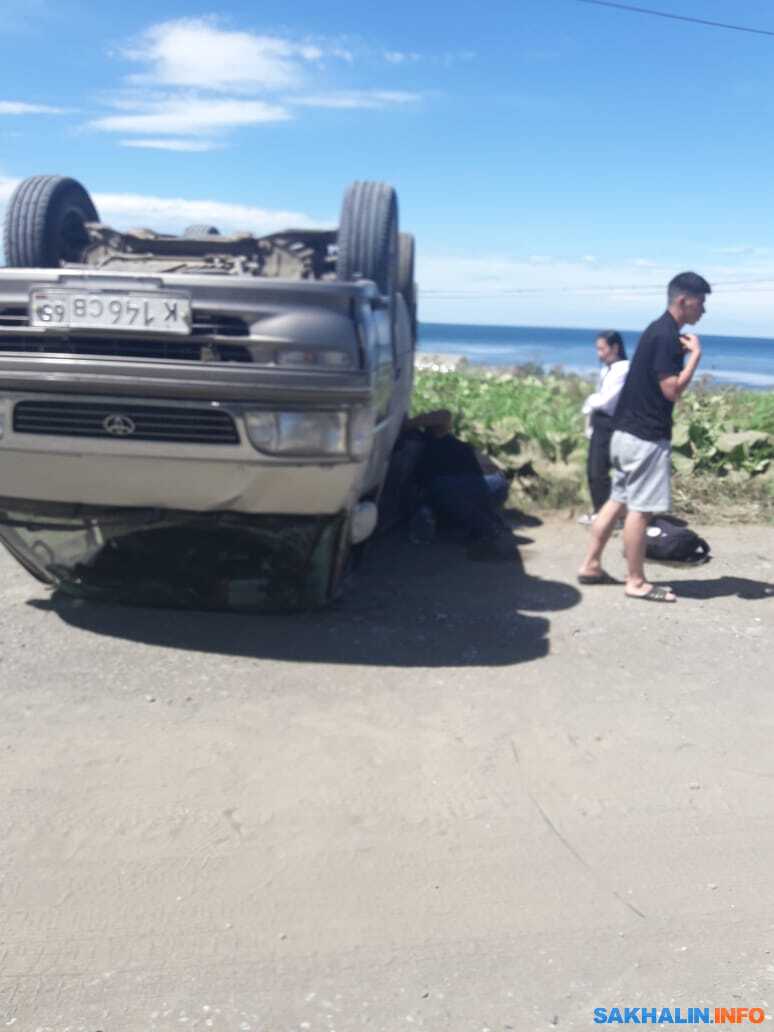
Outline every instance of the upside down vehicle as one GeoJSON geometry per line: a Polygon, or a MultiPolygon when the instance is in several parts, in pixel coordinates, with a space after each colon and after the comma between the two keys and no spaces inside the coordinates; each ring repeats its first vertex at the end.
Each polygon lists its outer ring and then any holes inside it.
{"type": "Polygon", "coordinates": [[[178,237],[141,229],[119,232],[101,223],[87,190],[72,178],[45,175],[22,180],[7,207],[4,240],[7,266],[0,270],[0,541],[37,579],[73,595],[134,603],[228,609],[300,608],[321,605],[337,595],[352,550],[372,533],[392,448],[410,403],[416,326],[413,236],[399,232],[396,191],[381,182],[355,182],[346,190],[337,230],[293,230],[258,237],[248,233],[223,235],[213,226],[192,226],[178,237]]]}

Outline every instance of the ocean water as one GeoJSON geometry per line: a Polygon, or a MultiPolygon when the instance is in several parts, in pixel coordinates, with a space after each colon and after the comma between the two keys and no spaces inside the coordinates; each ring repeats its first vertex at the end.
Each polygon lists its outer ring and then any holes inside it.
{"type": "MultiPolygon", "coordinates": [[[[569,372],[593,375],[599,368],[594,347],[595,331],[586,329],[422,323],[419,329],[418,351],[428,353],[441,353],[465,356],[471,363],[498,366],[509,366],[535,363],[548,370],[558,366],[569,372]]],[[[765,390],[774,388],[774,339],[716,336],[700,334],[703,353],[697,376],[709,375],[720,384],[765,390]]],[[[640,331],[621,331],[630,358],[634,351],[640,331]]]]}

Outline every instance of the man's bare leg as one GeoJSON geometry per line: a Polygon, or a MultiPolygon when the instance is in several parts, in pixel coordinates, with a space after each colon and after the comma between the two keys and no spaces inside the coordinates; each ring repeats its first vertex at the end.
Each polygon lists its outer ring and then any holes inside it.
{"type": "Polygon", "coordinates": [[[598,512],[590,528],[590,540],[589,549],[583,564],[577,573],[582,576],[596,576],[602,574],[601,558],[605,547],[613,531],[617,520],[622,516],[626,509],[625,504],[611,499],[606,502],[598,512]]]}
{"type": "MultiPolygon", "coordinates": [[[[626,594],[634,596],[645,596],[655,587],[645,579],[644,565],[647,541],[646,532],[652,514],[634,511],[630,510],[626,517],[623,534],[624,544],[624,550],[628,570],[625,589],[626,594]]],[[[675,599],[674,594],[668,589],[668,595],[670,599],[675,599]]]]}

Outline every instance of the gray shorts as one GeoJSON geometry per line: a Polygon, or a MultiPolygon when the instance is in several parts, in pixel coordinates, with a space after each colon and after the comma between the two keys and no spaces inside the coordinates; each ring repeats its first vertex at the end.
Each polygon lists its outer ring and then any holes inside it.
{"type": "Polygon", "coordinates": [[[615,501],[624,503],[630,510],[651,513],[669,512],[671,508],[671,442],[665,439],[655,442],[644,440],[626,432],[617,430],[613,433],[610,450],[612,466],[612,486],[610,498],[615,501]]]}

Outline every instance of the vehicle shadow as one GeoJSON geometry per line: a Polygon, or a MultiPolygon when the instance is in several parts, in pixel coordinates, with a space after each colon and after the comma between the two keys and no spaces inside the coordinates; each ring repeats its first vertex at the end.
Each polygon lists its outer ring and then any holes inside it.
{"type": "Polygon", "coordinates": [[[548,654],[550,621],[543,614],[575,606],[582,596],[574,586],[529,576],[520,559],[494,562],[472,562],[459,545],[441,542],[416,547],[395,532],[373,542],[340,601],[325,610],[291,614],[262,614],[138,608],[77,601],[58,593],[47,601],[35,600],[28,604],[55,611],[66,624],[95,633],[160,646],[228,655],[293,661],[402,667],[503,666],[536,660],[548,654]]]}
{"type": "Polygon", "coordinates": [[[745,600],[761,600],[767,598],[774,598],[774,584],[735,576],[722,576],[714,579],[702,580],[689,580],[681,581],[669,579],[675,594],[680,597],[705,600],[733,596],[745,600]]]}
{"type": "Polygon", "coordinates": [[[503,515],[507,518],[512,527],[522,527],[535,528],[542,525],[543,521],[540,517],[526,513],[522,510],[514,507],[506,507],[503,511],[503,515]]]}

